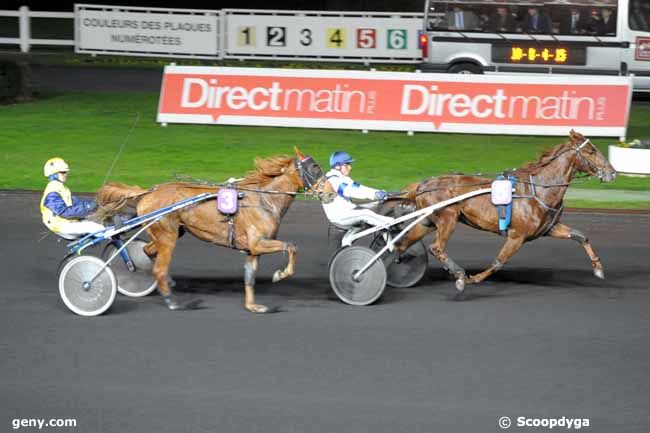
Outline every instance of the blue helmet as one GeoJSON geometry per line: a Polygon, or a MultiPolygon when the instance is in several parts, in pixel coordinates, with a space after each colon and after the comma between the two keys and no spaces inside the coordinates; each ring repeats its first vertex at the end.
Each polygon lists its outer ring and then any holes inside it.
{"type": "Polygon", "coordinates": [[[329,163],[332,168],[338,165],[349,164],[355,161],[347,152],[341,151],[335,151],[330,157],[329,163]]]}

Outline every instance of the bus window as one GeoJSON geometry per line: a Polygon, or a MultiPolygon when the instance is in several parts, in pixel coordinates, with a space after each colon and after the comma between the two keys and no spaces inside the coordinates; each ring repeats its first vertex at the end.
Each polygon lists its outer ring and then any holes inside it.
{"type": "MultiPolygon", "coordinates": [[[[502,33],[556,34],[563,35],[616,35],[616,0],[596,0],[582,2],[583,6],[579,6],[575,3],[569,4],[562,0],[554,0],[534,2],[530,0],[506,0],[499,4],[488,0],[482,2],[473,2],[449,1],[443,2],[431,1],[427,13],[427,31],[453,31],[464,32],[502,33]]],[[[633,0],[640,4],[648,0],[633,0]]]]}
{"type": "Polygon", "coordinates": [[[648,4],[647,0],[630,0],[629,15],[629,26],[631,30],[644,31],[650,31],[650,4],[648,4]]]}

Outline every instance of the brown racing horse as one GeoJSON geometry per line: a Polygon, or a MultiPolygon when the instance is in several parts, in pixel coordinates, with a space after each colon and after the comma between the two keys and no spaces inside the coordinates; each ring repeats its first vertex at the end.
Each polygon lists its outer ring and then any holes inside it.
{"type": "MultiPolygon", "coordinates": [[[[174,310],[190,308],[195,305],[183,304],[174,297],[168,283],[168,272],[173,252],[180,233],[188,231],[201,240],[223,246],[234,248],[247,253],[244,267],[245,309],[255,313],[263,313],[271,311],[268,307],[255,303],[254,291],[255,277],[260,255],[285,251],[288,255],[288,263],[285,269],[276,271],[273,276],[273,283],[293,275],[296,258],[296,248],[293,243],[275,240],[282,218],[293,201],[297,191],[315,189],[322,183],[323,173],[318,164],[310,157],[304,155],[295,147],[296,157],[278,156],[255,160],[255,170],[235,184],[235,188],[244,193],[244,198],[240,200],[240,206],[230,225],[227,217],[220,213],[214,200],[208,200],[176,211],[165,216],[147,229],[151,241],[144,250],[151,257],[155,257],[153,272],[160,291],[170,309],[174,310]]],[[[217,187],[178,182],[158,185],[150,190],[114,183],[105,184],[98,193],[99,206],[114,212],[129,201],[136,205],[137,215],[143,215],[205,192],[212,193],[219,191],[217,187]]]]}
{"type": "MultiPolygon", "coordinates": [[[[581,244],[592,262],[594,273],[598,278],[604,279],[602,264],[584,233],[559,222],[563,207],[563,197],[576,172],[586,173],[606,182],[614,181],[616,174],[615,170],[598,148],[582,135],[572,130],[568,141],[557,145],[543,153],[539,159],[513,171],[517,183],[513,195],[512,218],[505,242],[492,265],[482,272],[469,276],[445,251],[446,245],[456,226],[458,221],[480,230],[499,233],[497,211],[488,194],[476,196],[438,210],[422,223],[415,226],[406,236],[398,247],[398,251],[404,251],[412,244],[434,230],[436,234],[430,248],[433,255],[456,280],[456,287],[460,295],[464,289],[466,283],[479,283],[497,271],[527,242],[542,236],[549,236],[562,239],[571,239],[581,244]]],[[[468,175],[443,175],[407,187],[409,200],[413,200],[420,209],[473,190],[489,187],[493,179],[468,175]]]]}

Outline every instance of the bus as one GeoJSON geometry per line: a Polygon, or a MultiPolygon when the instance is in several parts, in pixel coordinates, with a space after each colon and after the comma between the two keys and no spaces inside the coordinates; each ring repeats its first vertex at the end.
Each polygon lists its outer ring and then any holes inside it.
{"type": "Polygon", "coordinates": [[[425,0],[424,26],[421,37],[423,61],[418,68],[424,72],[438,72],[476,74],[505,73],[510,74],[533,73],[608,75],[634,75],[634,92],[650,92],[650,0],[425,0]]]}

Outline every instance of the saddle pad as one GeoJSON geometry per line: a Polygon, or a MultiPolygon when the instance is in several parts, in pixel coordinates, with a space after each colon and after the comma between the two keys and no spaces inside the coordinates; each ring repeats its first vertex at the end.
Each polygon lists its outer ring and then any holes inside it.
{"type": "Polygon", "coordinates": [[[493,204],[498,205],[506,205],[512,203],[512,188],[513,186],[510,180],[504,180],[496,180],[492,182],[491,199],[493,204]]]}
{"type": "Polygon", "coordinates": [[[217,208],[222,214],[231,215],[236,213],[238,208],[238,194],[237,190],[228,188],[223,188],[218,191],[217,200],[217,208]]]}

